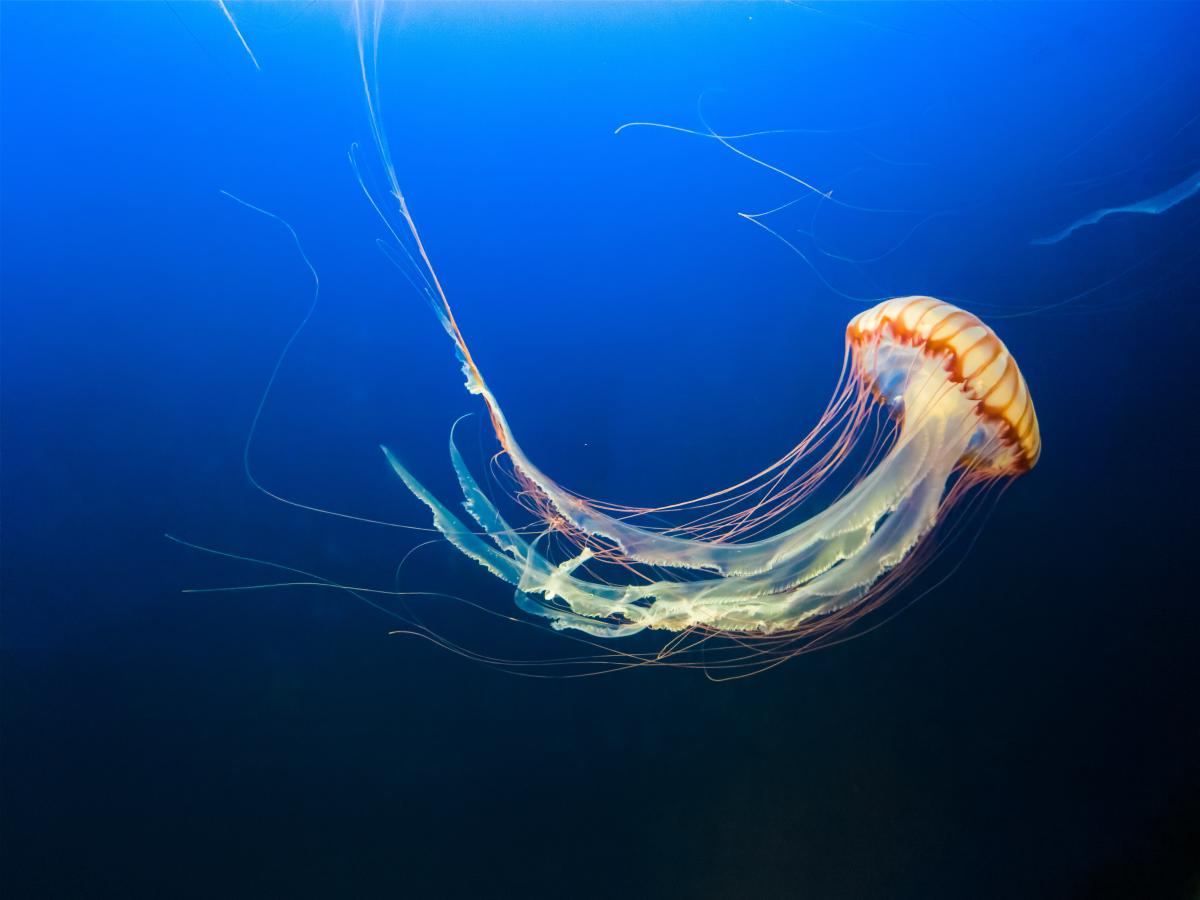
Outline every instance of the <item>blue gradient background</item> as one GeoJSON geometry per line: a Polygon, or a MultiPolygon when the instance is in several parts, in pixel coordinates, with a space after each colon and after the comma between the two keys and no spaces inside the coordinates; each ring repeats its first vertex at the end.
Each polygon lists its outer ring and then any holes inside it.
{"type": "MultiPolygon", "coordinates": [[[[376,449],[387,442],[445,499],[455,496],[444,445],[453,418],[477,409],[429,312],[373,244],[382,233],[345,160],[350,143],[370,141],[346,6],[232,6],[263,68],[256,72],[215,4],[3,4],[3,536],[2,881],[6,897],[72,896],[1192,897],[1200,876],[1195,377],[1200,197],[1159,216],[1113,216],[1051,247],[1028,245],[1091,211],[1159,193],[1200,166],[1200,8],[1194,4],[413,6],[390,15],[381,54],[382,103],[400,178],[474,350],[530,455],[573,489],[628,502],[662,503],[720,486],[778,457],[815,420],[836,380],[844,324],[865,298],[923,292],[956,299],[995,323],[1033,386],[1047,449],[1037,469],[1010,488],[963,566],[887,627],[748,681],[711,685],[698,674],[654,669],[583,681],[520,680],[387,632],[394,621],[346,596],[311,590],[189,595],[183,588],[256,583],[271,574],[183,549],[163,533],[380,587],[417,536],[287,509],[255,492],[241,472],[241,444],[277,352],[306,307],[310,282],[284,230],[219,195],[224,188],[291,221],[322,277],[322,303],[287,361],[262,421],[253,464],[264,484],[298,501],[383,519],[428,524],[376,449]],[[753,139],[745,148],[859,206],[914,211],[874,215],[804,200],[769,220],[812,264],[740,217],[802,196],[796,186],[700,137],[615,127],[633,119],[701,127],[700,113],[718,130],[819,129],[753,139]],[[1036,315],[999,319],[1087,291],[1086,297],[1036,315]]],[[[446,546],[422,549],[404,571],[405,585],[450,590],[507,612],[509,592],[446,546]]],[[[413,606],[460,642],[528,654],[564,647],[432,599],[413,606]]]]}

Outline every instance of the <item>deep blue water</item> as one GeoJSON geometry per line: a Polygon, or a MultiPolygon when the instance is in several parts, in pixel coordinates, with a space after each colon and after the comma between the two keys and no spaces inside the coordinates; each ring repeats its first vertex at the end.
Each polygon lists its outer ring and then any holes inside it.
{"type": "MultiPolygon", "coordinates": [[[[446,500],[455,497],[445,438],[456,416],[479,411],[431,314],[375,244],[384,233],[346,162],[350,144],[371,142],[347,6],[231,6],[260,64],[256,71],[216,4],[5,3],[2,10],[3,602],[2,851],[4,896],[189,896],[1194,897],[1200,883],[1195,374],[1200,196],[1157,215],[1112,215],[1050,246],[1030,245],[1090,213],[1157,195],[1200,168],[1200,7],[1194,4],[417,6],[390,12],[379,51],[382,106],[401,182],[474,350],[531,456],[570,487],[627,502],[659,504],[724,485],[782,455],[820,414],[837,376],[845,323],[868,299],[921,292],[953,299],[989,320],[1017,357],[1035,396],[1046,449],[1039,465],[1004,494],[970,554],[947,581],[879,630],[747,680],[714,685],[697,673],[652,668],[588,680],[522,680],[388,631],[395,621],[341,593],[308,589],[206,594],[183,589],[271,581],[272,573],[185,549],[162,535],[317,571],[345,583],[390,587],[394,566],[422,536],[287,508],[255,491],[242,472],[242,445],[271,366],[307,306],[312,284],[284,228],[220,195],[225,189],[290,221],[322,279],[320,304],[286,361],[263,415],[251,462],[266,487],[303,503],[403,523],[429,522],[377,451],[386,442],[446,500]],[[857,208],[825,202],[704,137],[617,125],[644,120],[727,133],[794,128],[737,144],[857,208]],[[806,258],[738,216],[804,197],[767,221],[806,258]]],[[[510,592],[445,545],[420,550],[401,574],[405,585],[454,592],[509,613],[510,592]]],[[[410,605],[460,642],[533,655],[548,645],[462,607],[427,599],[410,605]]],[[[912,585],[910,599],[947,573],[944,567],[912,585]]]]}

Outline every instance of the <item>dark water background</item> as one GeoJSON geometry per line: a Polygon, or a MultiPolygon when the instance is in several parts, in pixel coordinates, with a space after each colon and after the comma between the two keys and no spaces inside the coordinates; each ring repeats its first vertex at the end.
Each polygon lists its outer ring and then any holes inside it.
{"type": "MultiPolygon", "coordinates": [[[[955,299],[989,319],[1019,359],[1036,397],[1046,448],[1039,467],[1008,490],[969,557],[947,582],[879,631],[747,681],[713,685],[697,673],[650,669],[586,681],[517,679],[411,639],[387,636],[392,619],[343,595],[317,589],[190,595],[181,589],[271,581],[272,573],[183,549],[163,533],[381,588],[418,536],[285,508],[255,492],[241,472],[241,443],[278,350],[305,309],[311,283],[283,228],[219,195],[224,188],[291,221],[322,278],[322,303],[283,369],[253,452],[256,472],[269,487],[304,503],[423,526],[428,521],[377,451],[387,442],[445,499],[456,494],[444,448],[450,422],[476,407],[431,316],[373,242],[383,234],[345,159],[351,142],[370,142],[347,7],[232,6],[263,71],[256,71],[215,4],[4,4],[3,27],[3,884],[6,897],[193,896],[1191,897],[1200,883],[1195,347],[1200,196],[1159,216],[1113,216],[1053,246],[1028,245],[1090,211],[1155,195],[1200,168],[1200,8],[1193,4],[411,7],[388,16],[380,58],[383,107],[401,180],[476,353],[532,458],[582,493],[650,505],[711,490],[778,458],[812,423],[834,386],[844,325],[863,299],[922,292],[955,299]],[[740,144],[856,206],[912,211],[878,214],[805,199],[768,221],[812,262],[734,214],[772,209],[805,191],[702,137],[614,127],[633,119],[701,127],[700,112],[719,132],[815,128],[740,144]],[[1046,313],[1003,318],[1089,292],[1046,313]]],[[[422,549],[403,572],[406,586],[449,590],[508,611],[509,591],[446,546],[422,549]]],[[[427,599],[415,607],[464,644],[540,653],[539,637],[427,599]]]]}

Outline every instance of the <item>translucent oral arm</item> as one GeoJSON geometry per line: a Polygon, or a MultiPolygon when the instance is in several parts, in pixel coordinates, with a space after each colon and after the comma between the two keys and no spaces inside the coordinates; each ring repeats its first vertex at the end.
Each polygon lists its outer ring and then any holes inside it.
{"type": "Polygon", "coordinates": [[[519,607],[550,619],[556,628],[575,628],[599,637],[617,637],[648,627],[676,630],[697,626],[743,631],[773,632],[793,629],[809,618],[842,608],[861,598],[876,580],[903,560],[935,522],[945,486],[969,439],[958,418],[931,416],[905,434],[877,469],[838,503],[794,531],[803,534],[762,571],[689,581],[655,581],[632,585],[605,585],[577,577],[574,572],[592,557],[588,550],[560,564],[551,563],[538,548],[539,540],[529,541],[510,527],[470,473],[451,436],[450,457],[464,495],[464,506],[485,534],[475,534],[441,504],[385,449],[390,463],[406,484],[434,513],[434,523],[457,548],[517,588],[519,607]]]}

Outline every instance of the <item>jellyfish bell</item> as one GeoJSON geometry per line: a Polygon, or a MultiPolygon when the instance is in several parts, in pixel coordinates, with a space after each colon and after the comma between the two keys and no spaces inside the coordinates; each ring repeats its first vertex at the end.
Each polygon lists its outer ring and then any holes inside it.
{"type": "Polygon", "coordinates": [[[884,402],[900,402],[923,415],[939,415],[976,422],[965,456],[973,457],[973,470],[998,475],[1023,473],[1035,465],[1041,450],[1040,431],[1029,390],[1013,357],[992,330],[972,314],[935,298],[919,296],[888,300],[855,316],[847,327],[847,343],[853,353],[859,372],[884,402]]]}
{"type": "Polygon", "coordinates": [[[1029,391],[1013,357],[992,330],[972,314],[931,297],[907,297],[886,301],[854,317],[846,331],[846,362],[832,401],[812,432],[778,462],[732,487],[660,508],[629,507],[588,499],[559,485],[529,460],[516,440],[442,297],[441,322],[456,344],[470,391],[484,397],[501,451],[510,462],[518,499],[535,518],[533,528],[513,529],[473,476],[451,438],[451,458],[473,526],[469,527],[439,501],[385,448],[394,470],[434,514],[434,525],[461,551],[516,588],[518,607],[563,628],[599,637],[622,637],[648,629],[768,638],[815,637],[838,629],[889,597],[930,555],[917,552],[949,507],[975,486],[1013,477],[1031,469],[1040,455],[1040,434],[1029,391]],[[879,409],[892,423],[873,465],[836,500],[804,520],[788,525],[799,506],[866,440],[879,409]]]}

